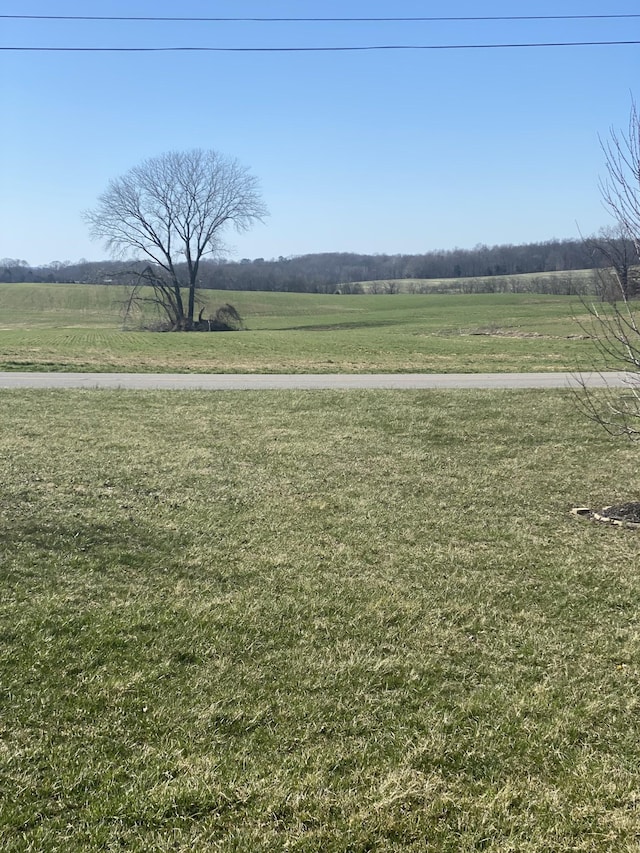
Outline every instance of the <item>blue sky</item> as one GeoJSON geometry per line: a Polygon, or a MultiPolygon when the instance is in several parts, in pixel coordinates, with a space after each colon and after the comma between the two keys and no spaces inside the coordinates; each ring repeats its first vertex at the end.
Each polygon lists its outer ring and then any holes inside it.
{"type": "MultiPolygon", "coordinates": [[[[604,167],[598,136],[606,136],[610,127],[625,128],[632,95],[639,96],[640,45],[472,50],[261,53],[65,53],[0,51],[0,91],[2,96],[0,257],[21,258],[33,264],[107,256],[103,246],[91,241],[80,213],[93,205],[110,180],[146,158],[170,150],[210,147],[237,159],[259,177],[271,217],[245,234],[226,236],[231,257],[268,258],[316,252],[417,253],[440,249],[578,237],[609,223],[597,190],[604,167]]],[[[0,46],[166,47],[171,46],[261,47],[483,44],[487,43],[640,40],[640,20],[367,23],[204,23],[27,21],[0,19],[0,46]]],[[[0,0],[0,14],[282,17],[573,15],[638,14],[637,0],[449,0],[180,0],[0,0]]]]}

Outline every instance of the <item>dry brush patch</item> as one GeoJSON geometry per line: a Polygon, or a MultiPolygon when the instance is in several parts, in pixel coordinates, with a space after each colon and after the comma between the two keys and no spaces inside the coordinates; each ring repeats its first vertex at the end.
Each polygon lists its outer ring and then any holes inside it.
{"type": "Polygon", "coordinates": [[[0,841],[8,851],[50,849],[371,851],[375,850],[633,850],[638,840],[638,624],[637,533],[578,522],[568,512],[577,503],[610,503],[627,490],[637,467],[633,449],[613,446],[575,412],[569,395],[559,392],[269,392],[265,393],[3,392],[1,396],[2,581],[0,646],[3,712],[0,733],[0,841]]]}

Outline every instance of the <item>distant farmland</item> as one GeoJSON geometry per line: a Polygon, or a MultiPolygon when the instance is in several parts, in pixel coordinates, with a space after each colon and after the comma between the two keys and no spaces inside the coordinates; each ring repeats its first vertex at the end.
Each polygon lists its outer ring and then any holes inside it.
{"type": "Polygon", "coordinates": [[[0,370],[48,370],[190,372],[472,372],[562,370],[593,367],[594,346],[575,321],[576,315],[586,317],[580,298],[532,293],[460,294],[418,293],[339,295],[252,292],[202,291],[205,313],[231,301],[246,321],[247,331],[221,334],[160,334],[140,331],[140,318],[123,328],[121,310],[126,294],[119,286],[23,284],[1,284],[0,289],[0,370]]]}
{"type": "Polygon", "coordinates": [[[455,278],[411,279],[383,279],[375,281],[364,281],[356,283],[365,293],[383,294],[394,293],[458,293],[462,294],[481,293],[537,293],[551,295],[589,294],[593,291],[597,281],[597,271],[590,269],[567,271],[555,271],[497,276],[486,276],[455,278]]]}

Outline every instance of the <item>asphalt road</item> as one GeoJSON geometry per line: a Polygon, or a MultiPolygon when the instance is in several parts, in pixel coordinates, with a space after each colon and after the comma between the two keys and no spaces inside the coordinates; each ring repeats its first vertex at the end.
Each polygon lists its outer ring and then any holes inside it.
{"type": "Polygon", "coordinates": [[[578,387],[578,376],[589,387],[619,387],[638,381],[625,372],[591,373],[578,374],[565,372],[551,373],[405,374],[180,374],[0,372],[0,388],[62,388],[160,390],[265,390],[362,389],[513,389],[538,388],[542,389],[578,387]]]}

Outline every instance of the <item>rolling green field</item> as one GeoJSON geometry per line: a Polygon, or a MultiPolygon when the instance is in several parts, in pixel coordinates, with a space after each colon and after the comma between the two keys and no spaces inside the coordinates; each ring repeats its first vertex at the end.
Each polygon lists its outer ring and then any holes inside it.
{"type": "Polygon", "coordinates": [[[0,557],[0,848],[5,851],[275,851],[310,853],[533,851],[637,851],[640,845],[640,592],[637,532],[578,521],[568,509],[637,498],[637,450],[611,440],[579,416],[567,392],[175,392],[1,391],[0,396],[0,557]]]}
{"type": "Polygon", "coordinates": [[[0,370],[178,372],[493,372],[590,369],[594,361],[594,347],[573,319],[586,313],[578,298],[529,294],[440,295],[436,294],[359,295],[361,296],[207,291],[204,295],[211,310],[230,300],[246,320],[247,332],[218,334],[162,334],[122,329],[119,307],[126,295],[116,286],[0,284],[0,370]]]}
{"type": "MultiPolygon", "coordinates": [[[[49,851],[213,851],[217,853],[416,853],[636,851],[640,848],[640,593],[637,532],[577,520],[568,510],[639,499],[636,449],[611,439],[581,416],[569,391],[166,392],[1,390],[0,400],[0,849],[13,853],[49,851]]],[[[584,309],[574,299],[531,295],[398,295],[333,296],[257,293],[207,293],[212,308],[231,299],[250,330],[231,334],[163,334],[122,330],[112,286],[0,285],[0,370],[325,372],[551,370],[591,367],[594,349],[572,317],[584,309]]]]}

